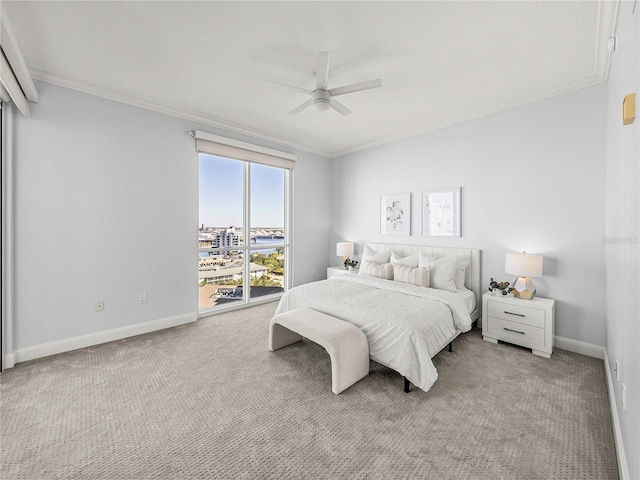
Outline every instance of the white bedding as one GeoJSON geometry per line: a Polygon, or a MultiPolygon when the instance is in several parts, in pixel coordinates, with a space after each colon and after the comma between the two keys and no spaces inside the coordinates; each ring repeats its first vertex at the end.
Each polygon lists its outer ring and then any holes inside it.
{"type": "Polygon", "coordinates": [[[467,307],[467,311],[471,314],[476,308],[476,301],[475,294],[471,290],[465,289],[457,289],[457,296],[462,299],[467,307]]]}
{"type": "Polygon", "coordinates": [[[397,371],[422,390],[428,391],[438,377],[431,358],[454,338],[458,333],[470,330],[471,324],[468,307],[460,294],[359,275],[339,275],[326,280],[298,286],[285,293],[278,306],[276,314],[299,308],[310,308],[349,322],[360,328],[367,338],[372,359],[397,371]]]}

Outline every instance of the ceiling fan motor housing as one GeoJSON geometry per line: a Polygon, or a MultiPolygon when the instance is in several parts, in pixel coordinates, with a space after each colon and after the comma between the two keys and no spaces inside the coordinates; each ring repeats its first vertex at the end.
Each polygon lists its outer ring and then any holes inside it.
{"type": "Polygon", "coordinates": [[[331,95],[327,90],[317,89],[312,94],[312,107],[317,111],[327,111],[330,107],[330,101],[331,95]]]}

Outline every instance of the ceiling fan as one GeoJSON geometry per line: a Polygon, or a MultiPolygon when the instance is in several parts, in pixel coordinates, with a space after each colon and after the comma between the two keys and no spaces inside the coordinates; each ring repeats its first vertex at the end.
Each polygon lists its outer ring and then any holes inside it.
{"type": "Polygon", "coordinates": [[[326,52],[318,52],[316,61],[317,67],[315,75],[316,79],[316,85],[315,90],[310,90],[294,86],[268,81],[268,82],[283,86],[305,94],[310,95],[309,99],[288,113],[293,115],[297,114],[310,106],[318,111],[326,111],[331,107],[343,115],[348,115],[353,112],[332,97],[379,87],[383,84],[381,79],[366,81],[331,89],[328,88],[330,53],[326,52]]]}

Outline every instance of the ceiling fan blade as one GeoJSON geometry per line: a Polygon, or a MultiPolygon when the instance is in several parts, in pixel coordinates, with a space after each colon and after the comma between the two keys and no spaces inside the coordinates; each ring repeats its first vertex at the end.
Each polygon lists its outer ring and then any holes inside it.
{"type": "Polygon", "coordinates": [[[288,114],[295,115],[312,105],[312,99],[308,100],[291,111],[288,114]]]}
{"type": "Polygon", "coordinates": [[[264,82],[275,84],[281,86],[283,86],[296,91],[310,95],[313,91],[309,90],[299,87],[293,86],[272,81],[268,80],[264,80],[264,82]]]}
{"type": "Polygon", "coordinates": [[[350,114],[353,112],[346,107],[342,104],[336,100],[332,98],[330,98],[330,106],[340,113],[345,116],[350,114]]]}
{"type": "Polygon", "coordinates": [[[321,90],[327,90],[329,73],[330,53],[326,52],[318,52],[317,55],[316,85],[316,89],[321,90]]]}
{"type": "Polygon", "coordinates": [[[377,80],[372,80],[358,83],[350,85],[339,87],[329,90],[329,93],[333,96],[337,96],[369,89],[380,87],[382,83],[381,79],[375,79],[377,80]]]}

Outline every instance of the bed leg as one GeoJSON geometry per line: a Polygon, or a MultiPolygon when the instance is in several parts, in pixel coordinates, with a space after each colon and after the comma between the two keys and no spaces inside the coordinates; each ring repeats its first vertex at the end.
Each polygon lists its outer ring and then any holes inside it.
{"type": "Polygon", "coordinates": [[[453,342],[449,342],[451,343],[448,345],[448,351],[451,352],[452,352],[452,346],[453,342]]]}
{"type": "Polygon", "coordinates": [[[409,380],[405,377],[403,377],[404,381],[404,391],[405,393],[409,393],[410,389],[410,384],[409,380]]]}

